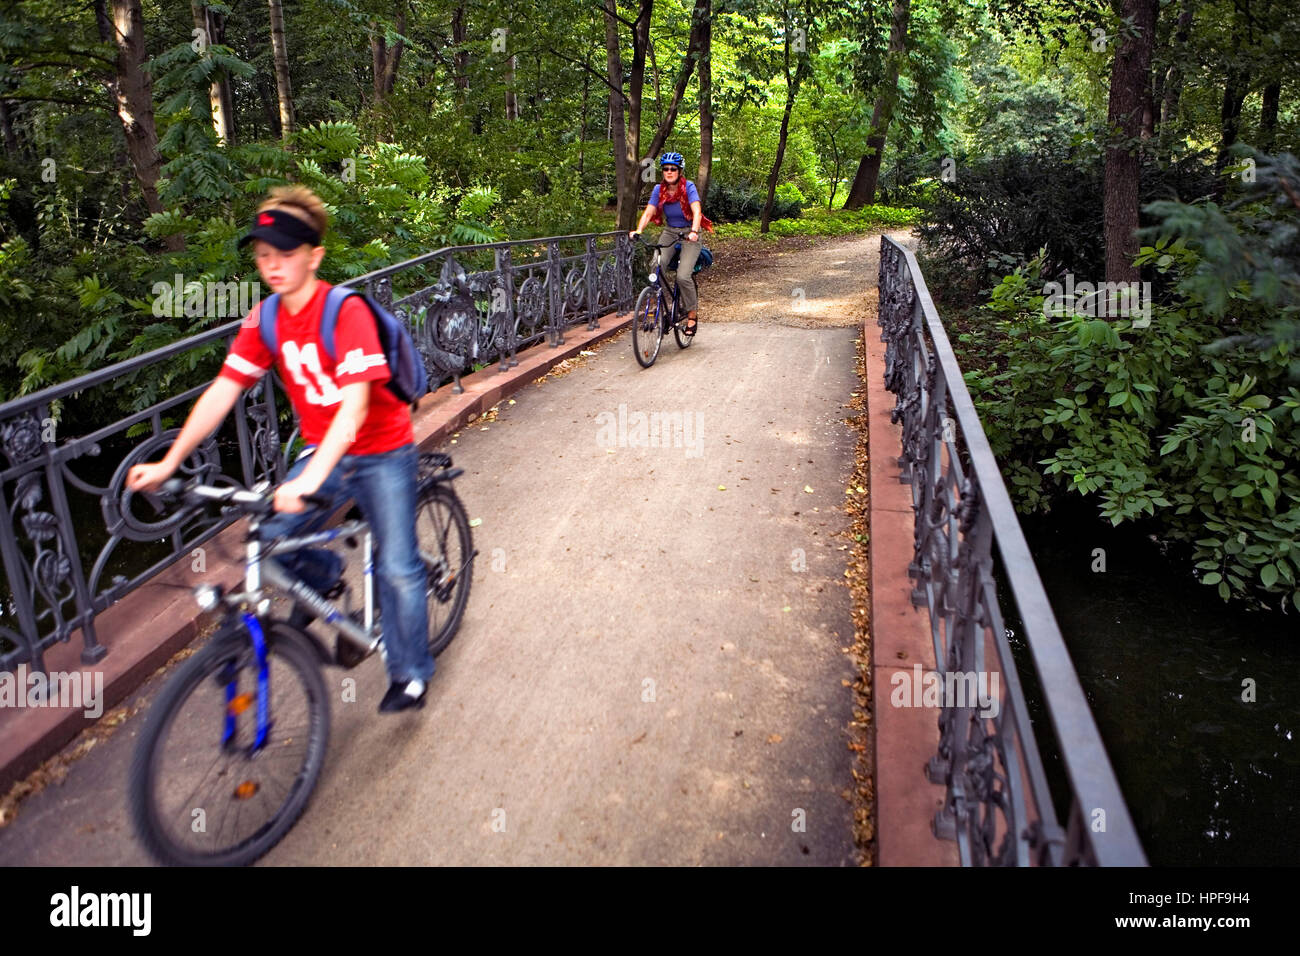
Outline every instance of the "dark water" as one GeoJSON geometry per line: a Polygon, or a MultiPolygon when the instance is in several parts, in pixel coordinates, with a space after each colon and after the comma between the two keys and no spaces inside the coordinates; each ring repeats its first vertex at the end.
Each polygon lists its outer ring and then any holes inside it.
{"type": "MultiPolygon", "coordinates": [[[[1139,528],[1113,529],[1082,507],[1021,521],[1065,640],[1151,865],[1294,865],[1300,861],[1300,824],[1296,819],[1300,773],[1300,613],[1249,612],[1222,604],[1214,589],[1196,583],[1139,528]],[[1095,548],[1105,549],[1106,571],[1093,572],[1095,548]],[[1243,680],[1255,682],[1255,702],[1243,702],[1243,680]]],[[[1007,591],[999,587],[1022,676],[1033,673],[1007,591]]],[[[1051,730],[1037,700],[1030,702],[1031,717],[1046,751],[1051,730]]],[[[1044,755],[1056,791],[1065,792],[1059,757],[1053,751],[1044,755]]]]}

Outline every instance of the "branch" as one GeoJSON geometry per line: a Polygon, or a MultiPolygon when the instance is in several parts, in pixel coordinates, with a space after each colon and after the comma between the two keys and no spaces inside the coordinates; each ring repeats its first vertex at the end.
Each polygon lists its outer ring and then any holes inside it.
{"type": "Polygon", "coordinates": [[[592,68],[586,63],[567,56],[552,48],[546,47],[547,51],[561,59],[579,66],[594,76],[603,84],[613,92],[620,96],[626,105],[629,101],[627,95],[622,91],[615,88],[609,81],[608,77],[599,71],[592,68]]]}

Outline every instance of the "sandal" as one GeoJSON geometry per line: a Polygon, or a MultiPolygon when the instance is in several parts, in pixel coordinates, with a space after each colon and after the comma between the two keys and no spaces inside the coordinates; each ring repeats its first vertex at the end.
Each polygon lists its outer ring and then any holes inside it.
{"type": "Polygon", "coordinates": [[[688,316],[686,322],[684,329],[684,334],[688,336],[693,336],[697,332],[698,318],[694,316],[688,316]]]}

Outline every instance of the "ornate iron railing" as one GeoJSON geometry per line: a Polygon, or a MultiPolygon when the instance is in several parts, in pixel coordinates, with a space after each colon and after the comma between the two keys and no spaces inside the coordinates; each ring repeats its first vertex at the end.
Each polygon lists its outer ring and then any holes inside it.
{"type": "Polygon", "coordinates": [[[962,865],[1146,865],[1145,857],[971,397],[912,251],[882,236],[879,317],[886,349],[886,386],[898,396],[892,419],[902,423],[902,480],[911,484],[915,518],[915,545],[909,575],[915,580],[912,603],[928,610],[940,688],[956,690],[941,696],[939,749],[926,768],[930,781],[946,785],[945,802],[931,823],[936,836],[956,840],[962,865]],[[1004,625],[993,572],[994,542],[1020,617],[1071,792],[1067,828],[1060,827],[1004,625]],[[987,698],[981,702],[969,688],[984,686],[987,698]]]}
{"type": "MultiPolygon", "coordinates": [[[[0,470],[0,549],[9,591],[0,615],[0,671],[13,670],[20,662],[44,671],[43,653],[56,641],[68,641],[79,628],[83,634],[82,663],[91,664],[107,653],[95,630],[95,615],[218,533],[230,522],[209,517],[160,517],[146,501],[123,487],[130,466],[159,458],[180,431],[164,427],[164,417],[180,418],[208,381],[154,401],[170,376],[192,370],[202,360],[217,362],[241,325],[237,320],[85,376],[0,405],[0,449],[7,463],[0,470]],[[148,407],[73,437],[66,437],[110,390],[145,379],[148,407]],[[123,456],[115,467],[97,460],[106,446],[123,456]],[[124,561],[121,546],[150,549],[124,561]]],[[[460,377],[476,366],[499,361],[502,371],[517,363],[516,352],[546,338],[552,346],[563,345],[565,329],[581,321],[594,330],[602,314],[631,307],[633,247],[625,231],[444,248],[342,283],[364,289],[408,325],[425,359],[431,384],[448,382],[461,393],[460,377]]],[[[282,480],[295,429],[268,376],[241,397],[223,431],[225,444],[212,437],[182,465],[182,473],[250,485],[262,479],[282,480]]]]}

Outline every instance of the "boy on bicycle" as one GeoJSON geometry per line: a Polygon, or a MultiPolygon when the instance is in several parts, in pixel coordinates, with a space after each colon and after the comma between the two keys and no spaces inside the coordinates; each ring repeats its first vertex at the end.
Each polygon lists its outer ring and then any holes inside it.
{"type": "MultiPolygon", "coordinates": [[[[273,188],[239,247],[252,243],[260,278],[281,298],[277,318],[278,355],[273,355],[260,335],[260,302],[245,319],[218,376],[199,399],[163,460],[131,468],[126,486],[133,491],[156,490],[204,440],[220,426],[244,390],[257,382],[275,362],[308,444],[274,494],[276,515],[261,526],[264,540],[297,533],[326,517],[330,510],[308,512],[301,496],[315,495],[336,500],[353,497],[371,526],[376,545],[376,578],[390,686],[378,709],[389,713],[422,704],[436,666],[428,648],[427,572],[419,554],[415,528],[418,459],[409,407],[383,386],[391,376],[372,314],[360,296],[347,298],[340,311],[335,332],[336,362],[322,342],[320,327],[325,297],[331,286],[315,276],[325,252],[322,242],[329,216],[320,198],[303,186],[273,188]]],[[[321,549],[305,549],[277,560],[319,592],[330,591],[339,581],[342,562],[336,553],[321,549]]]]}

